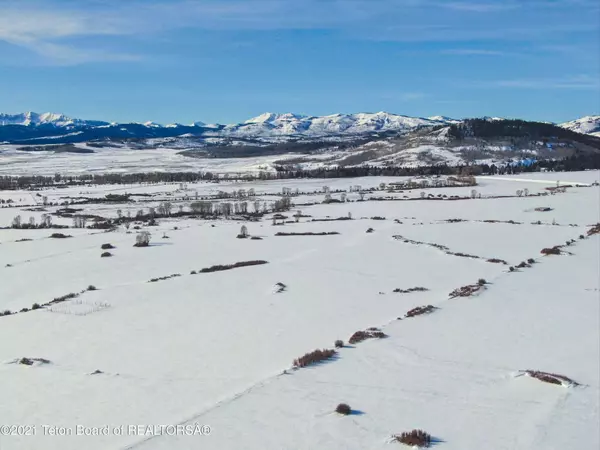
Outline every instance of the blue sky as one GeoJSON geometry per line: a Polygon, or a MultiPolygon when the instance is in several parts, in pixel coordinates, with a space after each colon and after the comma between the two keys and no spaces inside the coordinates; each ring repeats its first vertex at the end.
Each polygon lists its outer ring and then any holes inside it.
{"type": "Polygon", "coordinates": [[[0,112],[43,111],[61,112],[76,117],[114,121],[154,121],[162,123],[200,121],[226,123],[242,121],[266,111],[320,115],[341,112],[368,112],[385,111],[414,116],[448,115],[453,117],[500,116],[560,122],[600,112],[600,3],[596,0],[221,0],[0,0],[0,112]]]}

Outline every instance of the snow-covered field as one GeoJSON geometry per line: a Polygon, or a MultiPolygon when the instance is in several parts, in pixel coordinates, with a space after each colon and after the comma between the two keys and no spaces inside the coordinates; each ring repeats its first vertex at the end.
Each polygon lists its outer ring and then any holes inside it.
{"type": "MultiPolygon", "coordinates": [[[[182,218],[159,219],[157,226],[142,226],[153,234],[149,248],[134,248],[135,236],[122,227],[110,232],[89,229],[33,230],[0,229],[0,310],[16,313],[0,317],[0,427],[0,450],[211,449],[370,449],[403,448],[390,436],[417,428],[429,432],[440,449],[597,449],[600,445],[600,235],[586,236],[592,225],[600,222],[599,171],[477,178],[479,198],[452,201],[421,199],[420,189],[392,195],[382,191],[368,193],[361,203],[356,193],[348,193],[349,202],[322,204],[324,184],[336,191],[359,185],[366,189],[401,179],[376,178],[236,183],[167,184],[136,186],[92,186],[41,191],[51,202],[84,196],[94,198],[110,193],[150,194],[131,204],[87,203],[82,212],[112,218],[169,199],[187,209],[197,191],[201,197],[253,187],[260,202],[276,200],[283,187],[303,192],[293,202],[316,205],[293,207],[305,215],[297,222],[273,227],[270,214],[255,222],[182,218]],[[292,360],[318,348],[333,348],[334,342],[371,327],[379,327],[388,337],[345,346],[328,362],[296,370],[292,360]],[[530,369],[566,375],[579,385],[563,386],[541,382],[520,372],[530,369]],[[208,266],[263,259],[267,264],[210,273],[190,274],[208,266]],[[474,296],[451,298],[451,291],[481,280],[488,282],[474,296]],[[16,312],[70,293],[81,295],[36,311],[16,312]],[[404,319],[410,309],[427,304],[437,308],[430,314],[404,319]],[[539,196],[557,183],[575,185],[561,193],[539,196]],[[339,232],[328,236],[274,236],[278,233],[339,232]],[[562,255],[542,256],[541,249],[565,244],[562,255]],[[242,225],[263,240],[236,239],[242,225]],[[339,403],[348,403],[354,412],[346,417],[333,412],[339,403]],[[111,258],[100,258],[105,243],[114,245],[111,258]],[[73,236],[66,239],[48,238],[56,230],[73,236]],[[350,212],[352,220],[314,221],[310,219],[347,217],[350,212]],[[531,267],[509,270],[533,257],[531,267]],[[44,358],[29,365],[19,363],[22,358],[44,358]],[[416,287],[427,288],[423,292],[394,293],[416,287]],[[398,201],[378,201],[374,198],[388,195],[398,201]],[[149,280],[177,274],[181,275],[153,283],[149,280]],[[528,188],[529,195],[518,197],[514,192],[528,188]],[[505,260],[507,264],[487,262],[492,258],[505,260]],[[287,286],[278,293],[277,282],[287,286]]],[[[30,191],[0,191],[0,200],[12,199],[17,206],[0,208],[0,227],[8,227],[16,214],[39,221],[44,211],[25,211],[40,200],[30,191]]],[[[425,189],[426,194],[470,197],[472,187],[425,189]]],[[[70,219],[55,217],[54,224],[70,225],[70,219]]]]}
{"type": "Polygon", "coordinates": [[[64,175],[70,175],[116,173],[164,172],[211,171],[218,173],[230,173],[257,172],[261,170],[272,170],[272,162],[298,156],[293,154],[272,156],[220,159],[216,158],[206,159],[187,157],[180,154],[181,149],[166,149],[168,148],[138,150],[125,148],[94,148],[94,153],[56,153],[52,151],[26,152],[17,150],[17,146],[0,145],[0,156],[2,160],[0,167],[0,176],[40,175],[51,176],[58,172],[64,175]]]}

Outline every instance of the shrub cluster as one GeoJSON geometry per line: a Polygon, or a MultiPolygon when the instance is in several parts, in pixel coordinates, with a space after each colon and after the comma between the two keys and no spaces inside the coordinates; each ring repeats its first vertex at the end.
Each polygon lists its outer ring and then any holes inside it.
{"type": "Polygon", "coordinates": [[[398,288],[393,290],[394,293],[400,293],[405,294],[415,292],[424,292],[430,290],[424,287],[414,287],[412,288],[411,288],[404,290],[398,288]]]}
{"type": "Polygon", "coordinates": [[[458,288],[454,290],[449,294],[451,298],[460,297],[468,297],[472,295],[481,289],[484,285],[478,283],[476,284],[468,285],[458,288]]]}
{"type": "Polygon", "coordinates": [[[501,264],[506,265],[508,265],[508,263],[504,260],[496,258],[493,258],[489,259],[485,262],[501,264]]]}
{"type": "Polygon", "coordinates": [[[293,366],[297,368],[302,368],[328,360],[332,359],[337,353],[335,350],[329,349],[317,349],[312,352],[308,353],[294,360],[293,366]]]}
{"type": "Polygon", "coordinates": [[[404,432],[399,435],[394,436],[394,439],[399,442],[408,446],[425,447],[430,447],[431,443],[431,436],[424,431],[420,430],[413,430],[409,432],[404,432]]]}
{"type": "MultiPolygon", "coordinates": [[[[333,218],[311,219],[311,222],[322,222],[339,221],[352,220],[352,218],[347,216],[341,216],[343,217],[333,218]]],[[[299,216],[302,217],[311,217],[309,216],[299,216]]]]}
{"type": "Polygon", "coordinates": [[[352,409],[351,408],[348,404],[342,403],[336,407],[336,413],[343,415],[349,415],[352,413],[352,409]]]}
{"type": "Polygon", "coordinates": [[[422,306],[414,308],[410,310],[405,314],[405,318],[409,318],[414,317],[421,315],[428,314],[434,312],[437,308],[432,305],[425,305],[427,306],[422,306]]]}
{"type": "Polygon", "coordinates": [[[562,246],[555,246],[551,248],[545,248],[541,250],[541,253],[545,255],[561,255],[561,250],[562,246]]]}
{"type": "Polygon", "coordinates": [[[597,234],[600,234],[600,223],[599,223],[595,225],[587,231],[587,235],[590,236],[597,234]]]}
{"type": "Polygon", "coordinates": [[[335,348],[343,348],[344,346],[344,342],[341,340],[336,340],[334,343],[335,348]]]}
{"type": "Polygon", "coordinates": [[[30,358],[22,357],[18,362],[18,364],[26,365],[30,366],[34,364],[34,362],[37,362],[41,364],[50,364],[50,361],[46,359],[42,358],[30,358]]]}
{"type": "Polygon", "coordinates": [[[112,244],[108,243],[104,243],[106,244],[102,244],[101,249],[106,250],[110,249],[114,249],[115,248],[112,244]]]}
{"type": "Polygon", "coordinates": [[[388,336],[377,328],[371,328],[365,331],[357,331],[350,337],[349,342],[352,345],[356,344],[368,339],[377,338],[381,339],[382,338],[387,338],[388,336]]]}
{"type": "Polygon", "coordinates": [[[236,268],[243,267],[259,265],[268,264],[268,261],[260,260],[254,260],[252,261],[248,261],[238,262],[233,264],[227,265],[216,265],[206,268],[201,269],[198,273],[208,273],[228,270],[236,268]]]}
{"type": "Polygon", "coordinates": [[[338,232],[320,232],[316,233],[312,232],[294,233],[279,232],[274,235],[277,236],[322,236],[337,235],[341,234],[338,232]]]}
{"type": "Polygon", "coordinates": [[[160,277],[158,278],[153,278],[147,282],[155,282],[162,281],[181,276],[181,274],[172,274],[172,275],[160,277]]]}
{"type": "Polygon", "coordinates": [[[108,257],[112,257],[113,256],[112,253],[108,252],[103,252],[101,255],[102,258],[108,257]]]}
{"type": "Polygon", "coordinates": [[[459,252],[452,252],[448,251],[445,253],[451,255],[455,256],[468,258],[475,259],[482,259],[478,256],[472,255],[459,252]]]}
{"type": "Polygon", "coordinates": [[[542,381],[547,383],[565,386],[577,386],[578,384],[573,380],[563,375],[556,374],[533,370],[525,370],[524,374],[542,381]]]}
{"type": "Polygon", "coordinates": [[[69,238],[73,236],[69,235],[66,235],[62,233],[54,233],[50,235],[50,238],[61,239],[65,238],[69,238]]]}

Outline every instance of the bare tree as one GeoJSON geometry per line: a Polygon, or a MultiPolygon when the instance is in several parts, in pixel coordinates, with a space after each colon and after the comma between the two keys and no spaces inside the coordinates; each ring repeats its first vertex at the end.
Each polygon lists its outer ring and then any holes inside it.
{"type": "Polygon", "coordinates": [[[21,217],[22,216],[18,215],[13,218],[11,226],[13,228],[21,228],[21,217]]]}
{"type": "Polygon", "coordinates": [[[135,246],[138,247],[148,247],[151,239],[151,234],[147,231],[142,231],[136,235],[136,242],[135,246]]]}
{"type": "Polygon", "coordinates": [[[52,224],[52,216],[49,214],[43,214],[41,217],[42,224],[41,222],[42,227],[47,228],[51,228],[52,224]]]}

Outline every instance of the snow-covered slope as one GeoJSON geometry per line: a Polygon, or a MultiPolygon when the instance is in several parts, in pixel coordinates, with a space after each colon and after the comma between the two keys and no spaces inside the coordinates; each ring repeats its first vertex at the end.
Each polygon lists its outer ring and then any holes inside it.
{"type": "Polygon", "coordinates": [[[376,113],[338,114],[323,116],[304,116],[291,113],[282,114],[266,113],[251,119],[241,124],[230,125],[226,126],[222,133],[231,136],[261,136],[284,135],[322,136],[342,134],[350,134],[354,135],[366,133],[393,131],[409,131],[419,127],[439,125],[449,122],[442,117],[429,119],[408,117],[384,112],[376,113]]]}
{"type": "Polygon", "coordinates": [[[564,123],[560,124],[559,126],[566,129],[579,133],[592,135],[600,137],[600,115],[595,116],[589,116],[583,117],[579,119],[564,123]]]}
{"type": "Polygon", "coordinates": [[[63,114],[53,113],[48,112],[48,113],[39,114],[34,112],[25,112],[27,113],[10,114],[0,113],[0,126],[11,125],[33,126],[50,125],[63,128],[69,128],[79,126],[96,126],[107,125],[107,122],[76,119],[68,117],[63,114]]]}

